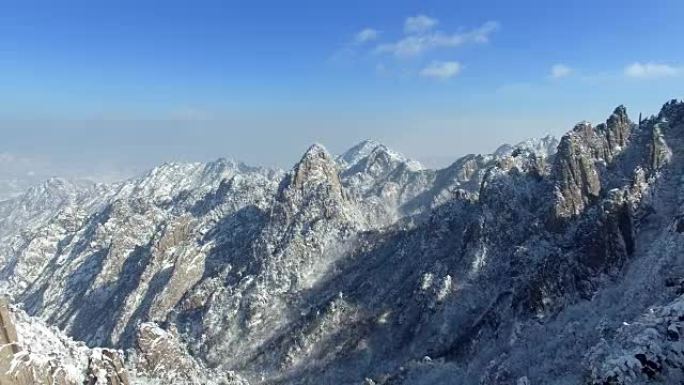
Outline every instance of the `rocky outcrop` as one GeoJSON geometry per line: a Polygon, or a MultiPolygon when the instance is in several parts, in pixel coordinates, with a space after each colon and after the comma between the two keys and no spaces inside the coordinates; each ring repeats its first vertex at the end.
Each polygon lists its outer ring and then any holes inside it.
{"type": "Polygon", "coordinates": [[[619,150],[624,148],[628,143],[631,133],[634,124],[628,119],[626,108],[621,105],[615,109],[612,115],[608,118],[606,123],[597,127],[597,130],[605,135],[605,150],[608,162],[619,150]]]}
{"type": "Polygon", "coordinates": [[[346,215],[345,208],[347,198],[340,179],[338,166],[334,159],[322,145],[314,144],[307,150],[291,172],[287,174],[281,183],[271,220],[279,226],[286,224],[294,224],[304,219],[308,221],[319,219],[329,219],[346,215]]]}
{"type": "Polygon", "coordinates": [[[610,341],[604,340],[592,347],[587,358],[587,364],[590,368],[592,385],[615,384],[624,385],[654,383],[665,383],[672,384],[684,381],[682,370],[684,366],[684,358],[681,354],[684,350],[684,300],[681,296],[665,306],[659,306],[649,309],[648,313],[639,316],[635,322],[625,322],[615,331],[616,337],[610,341]]]}
{"type": "MultiPolygon", "coordinates": [[[[668,103],[659,114],[633,125],[621,106],[602,124],[581,123],[561,139],[556,152],[553,137],[506,146],[489,155],[467,155],[442,170],[429,170],[375,142],[365,141],[336,159],[320,145],[311,146],[289,172],[254,168],[225,160],[204,164],[165,164],[142,176],[104,189],[102,195],[91,188],[44,205],[17,200],[2,204],[0,251],[6,287],[23,302],[28,310],[92,346],[102,344],[128,350],[129,382],[232,383],[288,384],[429,383],[500,384],[531,383],[578,384],[589,376],[588,351],[603,338],[619,351],[615,332],[620,323],[633,321],[653,307],[672,302],[675,293],[665,285],[664,272],[679,279],[684,268],[684,245],[681,233],[684,132],[684,103],[668,103]]],[[[77,373],[104,373],[113,381],[121,371],[113,349],[110,357],[81,345],[77,373]]],[[[68,186],[51,185],[49,196],[62,196],[52,188],[69,190],[68,186]]]]}
{"type": "Polygon", "coordinates": [[[300,160],[295,166],[283,193],[287,191],[294,194],[294,192],[305,193],[309,190],[326,189],[329,194],[338,197],[342,197],[342,190],[339,178],[337,165],[333,158],[323,146],[319,144],[313,144],[305,153],[300,160]]]}
{"type": "Polygon", "coordinates": [[[118,351],[107,349],[88,349],[60,335],[58,331],[49,329],[36,320],[31,319],[19,310],[11,308],[5,298],[0,298],[0,385],[129,385],[128,375],[124,365],[122,356],[118,351]]]}
{"type": "Polygon", "coordinates": [[[626,109],[622,106],[618,106],[605,124],[600,124],[594,128],[590,123],[584,122],[575,126],[572,131],[563,137],[559,144],[553,171],[557,181],[555,189],[556,201],[554,210],[556,218],[568,218],[579,215],[589,205],[597,201],[602,192],[602,174],[606,168],[623,149],[629,140],[633,125],[627,116],[626,109]]]}
{"type": "Polygon", "coordinates": [[[145,323],[139,326],[135,350],[132,357],[136,379],[163,384],[192,384],[215,385],[248,385],[247,381],[232,372],[225,372],[209,369],[190,355],[175,331],[167,331],[152,323],[145,323]]]}
{"type": "Polygon", "coordinates": [[[14,368],[15,364],[15,358],[20,352],[16,330],[14,323],[11,317],[7,301],[4,297],[0,297],[0,384],[5,385],[29,385],[33,383],[34,379],[29,370],[17,370],[14,368]]]}
{"type": "Polygon", "coordinates": [[[556,192],[558,201],[555,208],[557,217],[570,217],[580,214],[586,206],[597,199],[601,191],[601,183],[598,169],[595,164],[595,160],[584,147],[586,133],[592,133],[593,129],[590,124],[584,123],[575,127],[572,133],[563,137],[558,149],[555,172],[558,176],[559,181],[556,192]]]}
{"type": "Polygon", "coordinates": [[[115,351],[107,349],[95,350],[91,354],[89,358],[85,381],[82,383],[85,385],[95,385],[99,384],[116,385],[129,385],[128,375],[123,363],[122,357],[115,351]]]}
{"type": "Polygon", "coordinates": [[[662,131],[662,126],[659,122],[652,126],[649,147],[649,163],[650,169],[655,170],[662,168],[671,158],[672,155],[671,150],[664,139],[664,135],[662,131]]]}

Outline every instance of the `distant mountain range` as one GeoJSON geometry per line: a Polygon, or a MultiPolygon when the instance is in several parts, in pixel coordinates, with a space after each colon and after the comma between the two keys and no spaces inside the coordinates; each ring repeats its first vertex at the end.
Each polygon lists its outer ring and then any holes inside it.
{"type": "Polygon", "coordinates": [[[12,305],[0,304],[0,325],[17,331],[3,337],[15,350],[0,356],[0,383],[117,384],[475,384],[488,385],[681,383],[684,373],[684,102],[670,101],[656,115],[634,122],[621,105],[602,124],[579,123],[559,140],[549,137],[501,147],[491,155],[466,155],[444,169],[430,170],[375,141],[363,141],[338,157],[315,143],[290,170],[261,168],[223,159],[208,163],[168,163],[121,183],[103,184],[52,178],[0,204],[0,284],[12,305]]]}

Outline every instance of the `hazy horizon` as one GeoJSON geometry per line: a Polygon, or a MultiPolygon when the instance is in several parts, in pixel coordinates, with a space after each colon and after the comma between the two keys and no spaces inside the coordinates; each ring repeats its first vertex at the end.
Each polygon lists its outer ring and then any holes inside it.
{"type": "Polygon", "coordinates": [[[284,4],[202,1],[191,5],[178,1],[165,2],[164,8],[150,3],[66,1],[58,5],[42,1],[10,1],[0,16],[0,75],[4,92],[0,92],[0,152],[4,166],[0,179],[19,172],[110,180],[132,175],[166,161],[208,161],[225,156],[258,166],[289,168],[311,143],[320,142],[336,154],[369,137],[431,167],[444,167],[466,153],[489,153],[504,143],[514,143],[548,134],[560,136],[579,121],[602,122],[617,105],[624,104],[633,118],[656,113],[664,101],[680,97],[684,84],[684,53],[663,46],[676,47],[684,27],[678,20],[684,4],[665,0],[660,7],[647,10],[637,1],[576,2],[560,5],[536,0],[513,4],[503,1],[421,2],[290,2],[284,4]]]}

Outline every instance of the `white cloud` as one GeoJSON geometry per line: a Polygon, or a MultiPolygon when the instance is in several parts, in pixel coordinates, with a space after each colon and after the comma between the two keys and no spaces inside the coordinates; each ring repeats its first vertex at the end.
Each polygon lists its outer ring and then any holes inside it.
{"type": "Polygon", "coordinates": [[[434,28],[439,22],[437,19],[431,18],[425,15],[420,14],[420,15],[409,17],[405,20],[404,27],[404,33],[409,34],[422,33],[430,30],[434,28]]]}
{"type": "Polygon", "coordinates": [[[636,62],[625,67],[624,74],[629,77],[638,78],[659,78],[676,76],[682,74],[683,70],[681,67],[676,67],[664,64],[650,62],[644,63],[636,62]]]}
{"type": "Polygon", "coordinates": [[[455,61],[442,62],[438,61],[434,61],[420,71],[420,76],[425,77],[439,79],[447,79],[457,75],[460,73],[462,67],[460,63],[455,61]]]}
{"type": "Polygon", "coordinates": [[[550,77],[556,79],[566,77],[572,74],[573,70],[573,69],[566,65],[562,64],[554,64],[551,68],[550,73],[550,77]]]}
{"type": "Polygon", "coordinates": [[[417,56],[427,51],[438,48],[451,48],[470,43],[474,43],[481,44],[489,41],[489,36],[499,28],[499,23],[490,21],[477,28],[467,31],[458,33],[448,34],[438,31],[415,35],[410,35],[394,43],[382,44],[375,48],[377,53],[389,53],[399,57],[404,57],[417,56]]]}
{"type": "Polygon", "coordinates": [[[379,31],[376,30],[371,28],[366,28],[360,31],[355,35],[354,42],[358,44],[361,44],[372,41],[377,39],[379,35],[379,31]]]}
{"type": "Polygon", "coordinates": [[[500,26],[498,22],[494,21],[488,21],[481,26],[469,32],[464,35],[468,40],[477,43],[485,43],[489,42],[489,35],[499,29],[500,26]]]}

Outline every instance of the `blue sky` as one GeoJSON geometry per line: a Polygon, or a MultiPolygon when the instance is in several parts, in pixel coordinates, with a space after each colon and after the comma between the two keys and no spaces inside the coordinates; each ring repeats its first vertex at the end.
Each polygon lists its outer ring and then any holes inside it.
{"type": "Polygon", "coordinates": [[[681,97],[684,84],[683,22],[684,2],[678,1],[330,1],[56,1],[4,0],[0,8],[0,153],[43,160],[92,173],[145,168],[166,160],[209,160],[223,155],[256,164],[289,167],[312,142],[320,142],[336,153],[363,139],[372,137],[428,164],[444,165],[466,153],[491,151],[504,142],[513,142],[548,133],[560,135],[579,120],[602,121],[617,104],[625,104],[633,115],[654,113],[668,99],[681,97]]]}

